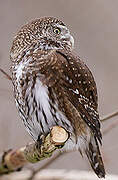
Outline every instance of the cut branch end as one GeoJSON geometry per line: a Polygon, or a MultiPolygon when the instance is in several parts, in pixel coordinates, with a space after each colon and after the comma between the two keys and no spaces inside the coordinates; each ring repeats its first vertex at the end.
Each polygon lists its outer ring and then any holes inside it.
{"type": "Polygon", "coordinates": [[[69,136],[69,135],[65,129],[59,126],[54,126],[51,131],[51,138],[53,143],[55,143],[55,145],[61,145],[67,141],[69,136]]]}
{"type": "Polygon", "coordinates": [[[45,138],[44,136],[44,141],[41,142],[43,143],[39,145],[39,142],[31,143],[26,146],[16,150],[12,150],[8,151],[0,156],[0,174],[10,173],[11,172],[23,167],[23,166],[29,162],[31,163],[35,163],[51,156],[53,152],[57,149],[61,149],[59,148],[61,147],[56,145],[64,145],[67,140],[69,136],[68,132],[63,128],[59,126],[54,126],[50,132],[45,138]]]}

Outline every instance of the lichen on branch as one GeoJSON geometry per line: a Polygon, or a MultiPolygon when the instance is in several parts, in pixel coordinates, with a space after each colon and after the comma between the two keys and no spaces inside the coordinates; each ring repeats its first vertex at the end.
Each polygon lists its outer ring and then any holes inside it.
{"type": "Polygon", "coordinates": [[[9,150],[6,152],[0,155],[0,175],[12,172],[17,170],[20,168],[21,168],[29,162],[31,163],[35,163],[51,156],[56,149],[58,149],[62,148],[65,143],[68,139],[69,135],[67,131],[63,128],[59,126],[54,126],[46,137],[42,136],[41,138],[41,142],[39,142],[31,143],[26,146],[16,150],[9,150]]]}

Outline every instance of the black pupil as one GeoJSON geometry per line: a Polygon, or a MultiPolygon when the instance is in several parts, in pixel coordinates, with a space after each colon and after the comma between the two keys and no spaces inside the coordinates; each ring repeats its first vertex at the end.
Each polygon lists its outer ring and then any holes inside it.
{"type": "Polygon", "coordinates": [[[60,33],[60,30],[59,29],[55,29],[55,33],[58,34],[60,33]]]}

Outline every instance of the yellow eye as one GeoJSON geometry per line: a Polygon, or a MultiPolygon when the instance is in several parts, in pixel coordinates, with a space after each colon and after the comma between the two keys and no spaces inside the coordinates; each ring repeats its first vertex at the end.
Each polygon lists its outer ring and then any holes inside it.
{"type": "Polygon", "coordinates": [[[56,34],[59,35],[61,32],[60,28],[56,28],[52,31],[56,34]]]}

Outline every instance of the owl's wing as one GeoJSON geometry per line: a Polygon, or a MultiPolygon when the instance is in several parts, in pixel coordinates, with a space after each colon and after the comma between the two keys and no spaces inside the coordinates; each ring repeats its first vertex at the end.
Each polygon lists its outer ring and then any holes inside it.
{"type": "Polygon", "coordinates": [[[98,104],[98,100],[97,93],[96,84],[93,77],[91,72],[88,68],[83,61],[80,60],[80,58],[74,55],[70,52],[58,51],[55,52],[55,57],[61,65],[60,77],[60,81],[59,82],[61,87],[63,87],[64,94],[77,110],[79,113],[81,117],[90,128],[93,133],[99,141],[101,144],[101,140],[102,136],[100,130],[99,114],[98,114],[97,110],[98,104]]]}

